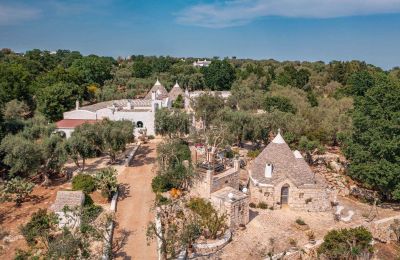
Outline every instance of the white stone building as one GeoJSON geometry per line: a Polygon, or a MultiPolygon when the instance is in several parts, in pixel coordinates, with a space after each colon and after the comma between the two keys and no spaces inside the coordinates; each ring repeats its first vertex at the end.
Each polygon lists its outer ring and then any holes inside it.
{"type": "Polygon", "coordinates": [[[211,61],[207,61],[206,59],[204,60],[198,60],[194,62],[193,61],[193,66],[196,67],[208,67],[211,63],[211,61]]]}
{"type": "Polygon", "coordinates": [[[155,135],[155,127],[154,122],[156,110],[160,108],[171,108],[171,102],[169,98],[169,94],[161,83],[157,80],[155,84],[144,99],[127,99],[107,101],[80,107],[78,101],[74,110],[63,113],[63,119],[55,124],[60,125],[56,130],[65,132],[66,136],[69,137],[73,131],[74,127],[66,129],[62,124],[68,120],[90,120],[94,121],[98,120],[107,119],[116,121],[121,120],[130,120],[135,126],[135,134],[139,134],[140,130],[147,129],[147,135],[155,135]]]}

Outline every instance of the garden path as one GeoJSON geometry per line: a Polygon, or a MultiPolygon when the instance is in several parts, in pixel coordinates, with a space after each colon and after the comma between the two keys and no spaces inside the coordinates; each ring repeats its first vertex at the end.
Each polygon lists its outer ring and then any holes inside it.
{"type": "Polygon", "coordinates": [[[121,249],[117,252],[116,259],[137,259],[139,260],[148,259],[150,260],[158,258],[156,242],[153,241],[147,246],[146,233],[147,226],[150,221],[154,221],[154,211],[152,210],[155,196],[151,189],[151,181],[155,174],[156,150],[157,141],[153,139],[150,143],[141,145],[134,158],[131,166],[126,168],[123,172],[118,175],[118,180],[122,188],[117,206],[116,218],[117,226],[114,235],[114,242],[118,240],[121,244],[121,239],[124,238],[121,249]]]}

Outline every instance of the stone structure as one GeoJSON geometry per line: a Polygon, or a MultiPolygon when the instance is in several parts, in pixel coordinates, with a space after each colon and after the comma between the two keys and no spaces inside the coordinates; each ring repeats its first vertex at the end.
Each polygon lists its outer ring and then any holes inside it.
{"type": "MultiPolygon", "coordinates": [[[[166,107],[170,109],[171,105],[168,93],[162,84],[157,80],[153,87],[148,93],[144,99],[127,99],[108,101],[98,103],[86,106],[80,107],[78,101],[74,110],[63,113],[64,120],[97,120],[101,120],[105,118],[116,121],[121,120],[128,120],[135,124],[135,134],[140,134],[141,130],[146,130],[147,135],[155,135],[155,127],[154,125],[155,113],[157,109],[166,107]]],[[[66,132],[67,137],[72,133],[74,128],[66,130],[63,128],[57,128],[57,130],[66,132]]],[[[56,124],[59,124],[62,120],[56,124]]]]}
{"type": "Polygon", "coordinates": [[[201,60],[198,59],[197,61],[193,62],[193,66],[196,67],[208,67],[211,63],[211,61],[207,61],[206,59],[201,61],[201,60]]]}
{"type": "Polygon", "coordinates": [[[196,183],[193,186],[192,191],[192,195],[202,197],[209,200],[212,204],[221,214],[226,213],[227,215],[227,223],[229,227],[233,229],[241,225],[246,225],[249,221],[249,197],[246,193],[239,190],[239,174],[240,168],[238,160],[234,160],[234,167],[229,167],[225,166],[225,170],[218,173],[211,169],[207,170],[199,170],[200,176],[196,183]]]}
{"type": "Polygon", "coordinates": [[[85,196],[82,191],[57,191],[56,201],[51,205],[50,210],[57,214],[59,218],[59,226],[62,227],[66,225],[71,228],[75,228],[80,226],[80,217],[74,214],[73,210],[79,209],[84,205],[85,196]],[[64,212],[64,209],[67,207],[73,211],[71,212],[64,212]]]}
{"type": "Polygon", "coordinates": [[[334,192],[329,190],[324,180],[312,172],[310,168],[303,158],[299,151],[292,152],[279,132],[278,134],[257,157],[254,161],[249,171],[251,200],[256,203],[263,202],[275,208],[286,206],[294,210],[321,211],[326,211],[331,207],[330,203],[334,192]]]}

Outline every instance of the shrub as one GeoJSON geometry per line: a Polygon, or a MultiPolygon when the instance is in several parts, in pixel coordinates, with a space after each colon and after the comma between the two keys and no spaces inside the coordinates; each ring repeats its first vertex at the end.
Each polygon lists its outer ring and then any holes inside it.
{"type": "Polygon", "coordinates": [[[312,198],[307,198],[305,201],[306,204],[310,203],[311,201],[312,203],[312,198]]]}
{"type": "Polygon", "coordinates": [[[165,197],[160,194],[156,194],[155,202],[157,206],[164,205],[168,204],[170,201],[169,199],[165,197]]]}
{"type": "Polygon", "coordinates": [[[95,179],[91,176],[87,174],[79,174],[74,177],[72,181],[72,186],[74,190],[81,190],[86,193],[89,193],[93,192],[96,188],[96,184],[95,179]]]}
{"type": "Polygon", "coordinates": [[[53,213],[47,213],[47,209],[41,209],[33,214],[29,222],[25,225],[19,228],[22,234],[26,240],[29,245],[33,245],[37,243],[35,242],[40,239],[44,244],[49,241],[43,241],[49,239],[50,233],[56,229],[56,225],[58,222],[57,216],[53,213]]]}
{"type": "Polygon", "coordinates": [[[261,151],[259,150],[251,150],[253,151],[249,151],[247,154],[248,157],[253,159],[257,157],[259,155],[261,151]]]}
{"type": "Polygon", "coordinates": [[[232,150],[228,150],[227,152],[226,150],[225,157],[228,158],[234,158],[234,154],[235,155],[233,151],[232,150]]]}
{"type": "Polygon", "coordinates": [[[258,208],[263,209],[268,209],[268,204],[267,204],[264,202],[259,202],[258,204],[258,208]]]}
{"type": "Polygon", "coordinates": [[[153,192],[157,193],[160,192],[165,192],[173,188],[175,186],[171,183],[171,179],[167,177],[169,176],[163,175],[159,175],[154,177],[151,184],[153,192]]]}
{"type": "Polygon", "coordinates": [[[108,167],[109,168],[102,169],[96,173],[95,178],[96,183],[96,187],[101,190],[101,193],[104,197],[109,198],[113,195],[112,194],[116,192],[118,188],[117,177],[117,172],[114,168],[108,167]]]}
{"type": "Polygon", "coordinates": [[[306,225],[306,224],[303,219],[299,218],[297,218],[295,222],[299,225],[306,225]]]}
{"type": "Polygon", "coordinates": [[[251,202],[250,204],[249,202],[249,207],[252,208],[256,208],[257,206],[255,203],[251,202]]]}
{"type": "Polygon", "coordinates": [[[146,137],[150,140],[155,139],[155,136],[153,135],[149,135],[146,137]]]}
{"type": "Polygon", "coordinates": [[[18,207],[19,206],[20,206],[23,201],[27,198],[32,191],[34,187],[34,184],[26,180],[19,177],[16,177],[6,182],[3,187],[0,191],[1,198],[0,199],[8,201],[14,201],[18,207]]]}
{"type": "MultiPolygon", "coordinates": [[[[351,259],[358,259],[357,256],[367,256],[373,252],[373,246],[371,245],[372,239],[372,234],[364,227],[356,227],[356,228],[333,230],[329,231],[324,237],[324,241],[318,249],[317,251],[319,255],[324,257],[328,259],[349,259],[350,254],[352,257],[351,259]]],[[[368,257],[365,259],[369,259],[368,257]]]]}
{"type": "Polygon", "coordinates": [[[292,247],[296,247],[297,245],[297,240],[293,238],[291,238],[289,239],[289,243],[292,247]]]}
{"type": "Polygon", "coordinates": [[[202,198],[193,198],[188,202],[187,207],[190,209],[200,217],[201,226],[205,228],[209,232],[209,236],[214,240],[217,236],[218,232],[224,230],[226,226],[226,214],[220,215],[213,207],[210,202],[205,200],[202,198]]]}

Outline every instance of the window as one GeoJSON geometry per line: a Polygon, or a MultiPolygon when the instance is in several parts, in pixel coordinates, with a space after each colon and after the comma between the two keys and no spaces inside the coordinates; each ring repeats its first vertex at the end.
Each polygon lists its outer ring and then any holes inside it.
{"type": "Polygon", "coordinates": [[[303,198],[304,197],[304,193],[300,193],[299,196],[299,198],[303,198]]]}

